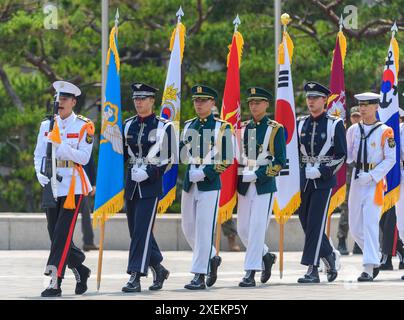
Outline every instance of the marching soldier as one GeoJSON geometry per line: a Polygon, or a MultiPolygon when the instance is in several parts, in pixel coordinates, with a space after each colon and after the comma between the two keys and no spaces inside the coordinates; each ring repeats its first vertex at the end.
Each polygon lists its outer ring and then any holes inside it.
{"type": "Polygon", "coordinates": [[[219,203],[221,184],[220,175],[233,160],[232,133],[232,128],[229,123],[214,117],[211,110],[218,98],[216,91],[206,86],[193,86],[192,91],[192,97],[195,109],[198,116],[185,122],[180,148],[182,159],[185,154],[188,162],[183,187],[181,208],[182,212],[182,229],[187,240],[193,251],[193,257],[191,271],[195,275],[192,281],[185,285],[185,289],[198,290],[213,286],[217,278],[217,270],[221,262],[221,257],[216,255],[216,251],[213,242],[219,203]],[[205,285],[205,275],[208,275],[205,285]]]}
{"type": "Polygon", "coordinates": [[[341,167],[345,161],[346,155],[346,141],[344,124],[342,120],[326,114],[325,107],[330,90],[321,84],[314,82],[307,82],[304,87],[306,94],[306,100],[310,115],[299,118],[297,122],[299,142],[301,197],[301,205],[299,211],[299,216],[305,235],[305,241],[301,264],[308,266],[308,270],[304,277],[297,279],[299,283],[320,283],[318,271],[319,259],[321,258],[326,267],[328,282],[336,280],[337,272],[335,264],[336,257],[332,247],[325,233],[325,228],[332,188],[336,185],[336,173],[341,167]]]}
{"type": "Polygon", "coordinates": [[[159,200],[162,194],[162,177],[173,161],[172,153],[177,147],[172,147],[171,143],[175,143],[175,135],[172,123],[156,115],[153,111],[156,89],[143,83],[132,84],[134,105],[136,109],[137,115],[128,119],[124,123],[124,150],[125,160],[128,160],[128,166],[125,190],[125,196],[128,224],[131,240],[127,272],[131,277],[121,291],[125,292],[141,292],[140,277],[147,276],[149,267],[153,274],[153,284],[148,290],[161,290],[164,282],[168,277],[170,272],[161,264],[163,258],[153,234],[153,228],[159,200]]]}
{"type": "Polygon", "coordinates": [[[238,220],[237,227],[239,236],[247,250],[244,263],[246,274],[239,284],[240,287],[252,287],[256,285],[254,277],[256,271],[262,271],[261,282],[266,283],[271,275],[271,269],[276,260],[276,255],[271,253],[265,243],[265,236],[272,212],[274,192],[277,190],[275,178],[286,163],[286,144],[283,126],[272,120],[266,115],[266,111],[273,96],[267,90],[256,87],[248,88],[248,102],[252,119],[243,123],[242,129],[243,145],[240,166],[241,174],[238,179],[238,220]]]}
{"type": "Polygon", "coordinates": [[[82,93],[78,87],[66,81],[55,81],[53,86],[59,99],[58,114],[55,118],[53,131],[49,132],[50,118],[45,119],[41,124],[34,154],[34,162],[37,178],[43,188],[52,181],[43,173],[43,161],[46,156],[48,143],[52,143],[55,150],[57,180],[56,180],[57,199],[55,208],[46,208],[46,214],[49,234],[51,241],[51,247],[45,274],[52,277],[49,287],[41,293],[41,297],[57,297],[62,295],[61,284],[64,277],[66,265],[73,271],[77,282],[75,290],[75,294],[83,294],[87,289],[87,280],[90,276],[90,269],[83,265],[85,255],[72,241],[75,226],[82,199],[92,190],[89,180],[82,167],[89,162],[93,146],[94,124],[88,119],[74,113],[73,109],[77,102],[77,97],[82,93]]]}
{"type": "Polygon", "coordinates": [[[380,95],[370,92],[354,95],[358,101],[362,117],[362,121],[350,127],[347,133],[348,155],[347,163],[354,163],[354,169],[352,175],[351,185],[348,202],[349,212],[349,228],[354,239],[363,251],[363,272],[358,278],[359,282],[373,281],[379,272],[379,221],[383,204],[384,186],[384,179],[386,175],[395,164],[396,148],[393,130],[377,120],[376,113],[379,106],[380,95]]]}

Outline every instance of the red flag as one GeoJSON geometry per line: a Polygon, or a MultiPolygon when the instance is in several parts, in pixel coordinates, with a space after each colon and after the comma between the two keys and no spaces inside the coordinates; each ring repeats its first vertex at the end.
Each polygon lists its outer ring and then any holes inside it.
{"type": "MultiPolygon", "coordinates": [[[[346,51],[346,39],[341,30],[337,36],[336,45],[334,50],[330,80],[330,89],[331,93],[328,100],[327,111],[329,114],[343,119],[345,123],[346,117],[346,101],[345,96],[344,73],[344,62],[346,51]]],[[[346,180],[347,168],[345,163],[337,173],[337,184],[333,189],[328,212],[329,215],[345,201],[346,197],[346,180]]]]}
{"type": "MultiPolygon", "coordinates": [[[[240,123],[240,80],[239,65],[241,58],[241,54],[243,43],[243,39],[240,33],[236,32],[233,37],[228,58],[228,67],[221,112],[221,118],[231,123],[235,131],[239,133],[240,123]]],[[[221,175],[222,186],[219,205],[219,222],[222,223],[230,219],[236,203],[237,171],[238,165],[236,159],[234,159],[234,163],[227,168],[221,175]]]]}

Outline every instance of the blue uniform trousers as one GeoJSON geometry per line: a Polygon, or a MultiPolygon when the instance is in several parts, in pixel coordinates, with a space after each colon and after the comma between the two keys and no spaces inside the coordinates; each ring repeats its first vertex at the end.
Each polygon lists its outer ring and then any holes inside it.
{"type": "Polygon", "coordinates": [[[132,200],[127,200],[126,203],[128,224],[131,241],[130,245],[129,258],[127,273],[139,272],[143,275],[147,275],[149,266],[157,266],[163,259],[162,255],[156,242],[153,233],[153,227],[157,211],[158,197],[140,199],[137,191],[132,200]]]}
{"type": "Polygon", "coordinates": [[[333,251],[325,232],[328,210],[332,189],[315,189],[313,181],[309,181],[306,190],[301,192],[301,205],[299,211],[299,218],[305,234],[305,240],[301,264],[319,266],[319,258],[329,256],[333,251]]]}

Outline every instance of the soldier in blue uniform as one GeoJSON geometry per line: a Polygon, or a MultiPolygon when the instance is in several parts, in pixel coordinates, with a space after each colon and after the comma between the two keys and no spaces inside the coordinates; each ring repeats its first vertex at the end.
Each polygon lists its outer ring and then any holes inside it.
{"type": "Polygon", "coordinates": [[[335,265],[335,254],[329,240],[325,234],[325,228],[332,188],[336,185],[336,173],[346,160],[347,148],[344,125],[342,119],[338,119],[327,114],[325,107],[330,90],[321,84],[314,82],[307,82],[304,87],[306,94],[306,100],[310,115],[301,117],[297,120],[300,164],[301,204],[299,211],[299,216],[305,235],[305,241],[301,264],[308,266],[308,271],[304,277],[297,279],[299,283],[320,283],[318,271],[320,257],[325,264],[328,282],[334,281],[338,275],[335,265]]]}
{"type": "Polygon", "coordinates": [[[200,85],[192,87],[192,94],[195,110],[198,116],[185,122],[182,139],[180,144],[181,160],[185,157],[187,167],[183,187],[181,208],[182,212],[182,228],[187,241],[193,250],[193,256],[191,272],[195,275],[193,279],[185,288],[191,290],[201,290],[211,286],[216,282],[218,268],[221,263],[221,257],[217,255],[213,243],[220,196],[221,183],[220,175],[234,159],[232,132],[231,124],[214,117],[212,109],[218,97],[216,91],[209,87],[200,85]],[[205,284],[205,275],[208,276],[205,284]]]}
{"type": "Polygon", "coordinates": [[[243,145],[242,154],[239,161],[240,166],[237,189],[238,193],[238,221],[237,225],[238,233],[246,249],[244,268],[246,275],[239,284],[240,287],[252,287],[256,285],[254,277],[256,271],[261,271],[261,282],[266,283],[271,276],[271,269],[276,260],[276,254],[270,253],[265,241],[265,234],[270,221],[274,200],[274,194],[277,190],[275,178],[286,163],[286,146],[284,129],[282,125],[272,120],[265,113],[273,96],[264,88],[253,87],[248,89],[248,104],[253,118],[249,121],[245,121],[242,126],[243,145]]]}
{"type": "Polygon", "coordinates": [[[155,115],[153,109],[157,89],[141,83],[132,84],[134,105],[138,114],[124,121],[124,154],[128,164],[125,192],[125,197],[128,223],[131,240],[127,273],[130,274],[130,279],[122,289],[123,292],[141,292],[140,277],[148,274],[149,266],[153,274],[153,284],[148,290],[158,290],[162,288],[164,281],[169,277],[169,271],[161,265],[163,258],[153,234],[153,228],[159,199],[162,194],[162,178],[164,173],[175,159],[175,149],[175,135],[172,123],[155,115]]]}

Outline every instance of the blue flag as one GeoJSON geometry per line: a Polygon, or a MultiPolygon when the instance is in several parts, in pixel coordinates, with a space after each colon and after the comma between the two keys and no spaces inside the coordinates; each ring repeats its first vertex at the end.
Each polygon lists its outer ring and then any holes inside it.
{"type": "Polygon", "coordinates": [[[396,142],[396,163],[386,176],[387,184],[387,190],[385,193],[383,209],[383,213],[395,205],[399,198],[401,172],[400,169],[400,138],[399,115],[398,82],[399,62],[399,50],[398,43],[394,36],[394,30],[390,44],[383,74],[380,94],[381,96],[379,106],[378,115],[380,120],[393,129],[395,142],[396,142]]]}
{"type": "Polygon", "coordinates": [[[119,74],[120,68],[120,61],[118,51],[118,40],[117,38],[118,30],[116,25],[111,31],[109,41],[109,48],[107,58],[107,64],[108,68],[105,95],[105,102],[102,109],[102,120],[97,177],[93,223],[95,227],[99,221],[105,222],[108,218],[116,213],[123,208],[124,200],[124,163],[122,125],[121,109],[120,78],[119,74]]]}

